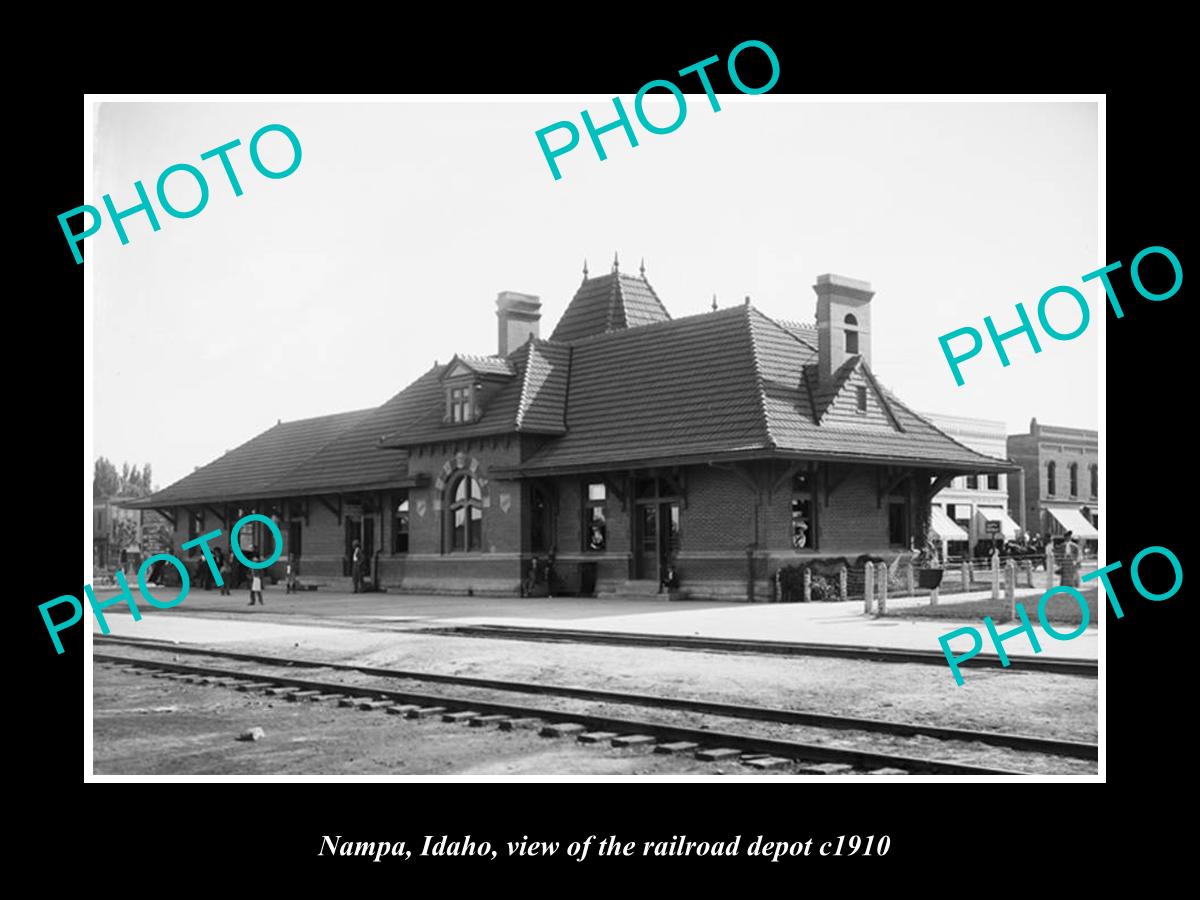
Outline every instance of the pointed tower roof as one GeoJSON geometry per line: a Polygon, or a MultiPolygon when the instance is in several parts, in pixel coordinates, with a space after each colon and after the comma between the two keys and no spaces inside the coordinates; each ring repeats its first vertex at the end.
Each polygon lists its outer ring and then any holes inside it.
{"type": "Polygon", "coordinates": [[[551,336],[551,341],[567,343],[601,334],[671,320],[670,315],[643,274],[639,277],[620,273],[615,257],[613,270],[609,273],[592,278],[585,277],[551,336]]]}

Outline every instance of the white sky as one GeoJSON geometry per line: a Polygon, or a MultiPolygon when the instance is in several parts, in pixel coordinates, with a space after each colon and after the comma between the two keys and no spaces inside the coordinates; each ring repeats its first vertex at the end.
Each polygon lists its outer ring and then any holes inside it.
{"type": "MultiPolygon", "coordinates": [[[[94,206],[109,192],[118,210],[134,205],[137,178],[153,198],[157,175],[171,163],[190,162],[207,174],[209,206],[191,219],[170,219],[154,200],[162,230],[153,233],[143,213],[124,220],[131,242],[121,247],[110,221],[84,245],[95,276],[95,454],[152,465],[158,487],[174,481],[277,422],[377,405],[454,352],[496,352],[495,296],[504,289],[536,294],[543,300],[542,337],[548,337],[579,283],[585,255],[593,275],[609,271],[614,249],[630,274],[644,255],[648,279],[674,317],[706,311],[714,291],[723,307],[747,296],[768,316],[813,321],[815,276],[829,271],[872,282],[873,370],[914,409],[1003,420],[1012,434],[1027,429],[1030,420],[1087,428],[1097,427],[1097,321],[1104,313],[1102,289],[1079,278],[1104,264],[1097,245],[1097,113],[1095,103],[801,103],[778,97],[719,96],[722,110],[714,114],[702,94],[688,97],[688,118],[672,135],[651,135],[635,124],[640,146],[631,149],[620,130],[603,135],[609,159],[600,163],[583,131],[580,147],[558,159],[564,178],[554,182],[533,134],[540,128],[589,110],[598,125],[611,120],[611,101],[349,103],[104,103],[97,110],[94,206]],[[1091,303],[1092,323],[1082,338],[1059,343],[1038,332],[1044,351],[1035,356],[1024,336],[1005,343],[1013,364],[1003,369],[990,347],[964,365],[965,387],[956,387],[936,338],[991,314],[1001,331],[1018,325],[1014,304],[1022,300],[1035,324],[1038,297],[1059,283],[1079,288],[1091,303]],[[304,158],[294,175],[271,181],[255,172],[247,154],[250,135],[267,123],[283,123],[299,136],[304,158]],[[235,138],[243,143],[230,154],[245,194],[235,199],[217,159],[201,163],[199,154],[235,138]]],[[[291,159],[285,138],[274,133],[261,144],[266,164],[280,170],[291,159]]],[[[184,210],[197,196],[186,175],[172,175],[167,196],[184,210]]],[[[1078,310],[1058,297],[1049,318],[1063,332],[1078,324],[1078,310]]],[[[669,99],[650,118],[669,123],[675,102],[669,99]]]]}

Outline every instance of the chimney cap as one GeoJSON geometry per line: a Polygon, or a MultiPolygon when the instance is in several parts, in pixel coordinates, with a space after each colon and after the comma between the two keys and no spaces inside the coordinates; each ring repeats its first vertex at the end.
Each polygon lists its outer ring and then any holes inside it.
{"type": "Polygon", "coordinates": [[[503,291],[498,293],[496,301],[497,313],[508,312],[535,314],[540,314],[541,303],[539,296],[511,291],[503,291]]]}
{"type": "Polygon", "coordinates": [[[830,273],[817,275],[817,285],[827,285],[831,287],[838,287],[867,292],[871,292],[871,286],[868,281],[846,277],[841,275],[830,273]]]}

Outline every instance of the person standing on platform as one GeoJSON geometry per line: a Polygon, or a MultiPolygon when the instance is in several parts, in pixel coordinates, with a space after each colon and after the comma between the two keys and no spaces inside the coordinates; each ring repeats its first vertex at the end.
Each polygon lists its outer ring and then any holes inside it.
{"type": "Polygon", "coordinates": [[[298,592],[298,561],[294,554],[289,554],[286,569],[286,584],[285,593],[294,593],[298,592]]]}
{"type": "Polygon", "coordinates": [[[231,583],[233,575],[232,561],[233,557],[232,553],[224,553],[221,548],[217,548],[215,554],[218,558],[218,567],[222,580],[222,584],[220,590],[220,594],[224,596],[231,596],[231,583]]]}
{"type": "MultiPolygon", "coordinates": [[[[261,570],[256,569],[251,571],[250,576],[250,606],[255,605],[256,598],[259,605],[265,605],[262,592],[263,591],[261,570]]],[[[251,557],[252,561],[257,562],[258,558],[257,553],[251,557]]]]}
{"type": "Polygon", "coordinates": [[[363,583],[364,555],[359,541],[357,539],[353,541],[352,561],[351,561],[353,584],[353,593],[359,593],[363,591],[363,583]]]}

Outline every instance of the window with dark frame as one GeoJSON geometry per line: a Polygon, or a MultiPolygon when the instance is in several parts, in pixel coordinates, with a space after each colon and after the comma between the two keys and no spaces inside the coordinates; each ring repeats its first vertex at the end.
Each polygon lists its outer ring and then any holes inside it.
{"type": "Polygon", "coordinates": [[[1047,491],[1048,495],[1056,495],[1056,465],[1054,461],[1047,462],[1047,491]]]}
{"type": "Polygon", "coordinates": [[[1090,496],[1095,499],[1098,495],[1098,464],[1093,464],[1089,466],[1090,472],[1090,496]]]}
{"type": "Polygon", "coordinates": [[[977,490],[979,486],[979,480],[978,475],[970,475],[966,477],[966,489],[977,490]]]}
{"type": "Polygon", "coordinates": [[[889,503],[888,512],[889,543],[893,546],[908,546],[908,527],[907,504],[900,502],[889,503]]]}
{"type": "Polygon", "coordinates": [[[546,553],[552,548],[554,532],[552,513],[552,501],[546,490],[536,485],[530,485],[530,550],[535,553],[546,553]]]}
{"type": "Polygon", "coordinates": [[[393,497],[393,531],[392,554],[406,554],[409,549],[409,501],[408,492],[405,491],[393,497]]]}
{"type": "Polygon", "coordinates": [[[469,386],[450,388],[450,423],[465,423],[471,421],[472,416],[471,403],[471,390],[469,386]]]}
{"type": "Polygon", "coordinates": [[[1071,463],[1068,468],[1069,482],[1069,493],[1072,498],[1078,495],[1078,465],[1075,463],[1071,463]]]}
{"type": "Polygon", "coordinates": [[[856,390],[856,395],[857,411],[864,414],[867,410],[867,390],[865,386],[859,386],[856,390]]]}
{"type": "Polygon", "coordinates": [[[987,489],[995,491],[1000,489],[999,480],[999,474],[993,473],[986,476],[987,480],[986,483],[987,489]]]}
{"type": "Polygon", "coordinates": [[[607,529],[607,485],[603,482],[590,482],[585,484],[583,512],[584,519],[582,532],[585,552],[602,552],[606,551],[607,529]]]}
{"type": "Polygon", "coordinates": [[[817,535],[813,519],[813,507],[814,503],[812,479],[809,472],[805,471],[794,475],[792,482],[791,517],[791,540],[793,548],[797,550],[805,549],[812,550],[817,549],[817,535]]]}

